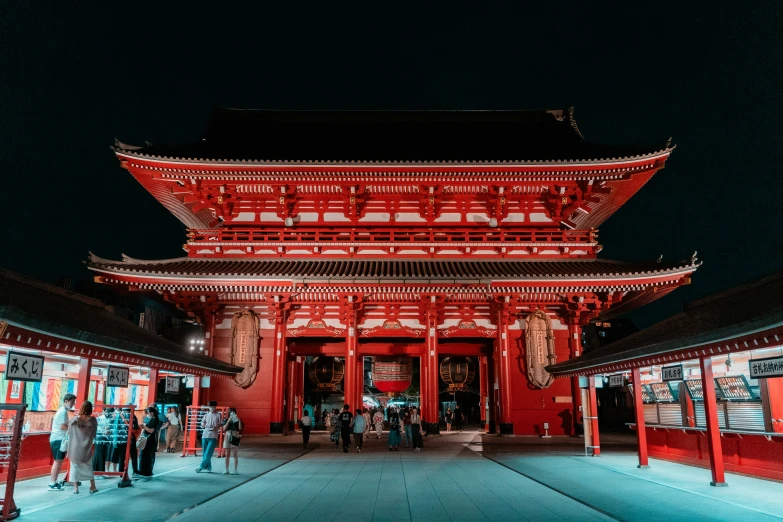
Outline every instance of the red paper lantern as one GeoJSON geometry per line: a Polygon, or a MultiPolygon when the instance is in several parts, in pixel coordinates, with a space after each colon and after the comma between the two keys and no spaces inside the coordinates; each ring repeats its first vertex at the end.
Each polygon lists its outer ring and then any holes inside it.
{"type": "Polygon", "coordinates": [[[344,364],[332,357],[319,357],[310,364],[309,373],[310,380],[317,385],[317,391],[336,391],[336,386],[343,379],[344,371],[344,364]]]}
{"type": "Polygon", "coordinates": [[[467,357],[446,357],[440,364],[440,374],[443,381],[449,385],[449,393],[466,389],[473,380],[475,376],[475,365],[472,359],[467,357]]]}
{"type": "Polygon", "coordinates": [[[404,391],[410,386],[412,377],[412,361],[411,357],[373,357],[372,369],[373,383],[375,387],[382,392],[390,395],[400,393],[404,391]]]}

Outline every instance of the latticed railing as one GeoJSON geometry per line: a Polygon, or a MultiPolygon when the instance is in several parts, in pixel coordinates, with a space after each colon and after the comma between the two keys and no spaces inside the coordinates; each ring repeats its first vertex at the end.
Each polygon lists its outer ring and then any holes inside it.
{"type": "Polygon", "coordinates": [[[538,230],[516,231],[485,229],[472,229],[402,228],[375,228],[370,230],[334,229],[326,229],[298,227],[276,229],[236,228],[212,230],[190,230],[188,234],[190,244],[230,243],[286,243],[290,242],[349,243],[378,242],[405,243],[461,242],[480,243],[572,243],[593,244],[597,243],[597,230],[538,230]]]}

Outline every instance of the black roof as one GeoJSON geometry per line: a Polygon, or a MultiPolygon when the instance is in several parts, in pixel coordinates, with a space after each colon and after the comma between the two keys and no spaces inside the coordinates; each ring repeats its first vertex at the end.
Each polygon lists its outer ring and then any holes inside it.
{"type": "Polygon", "coordinates": [[[550,366],[546,369],[555,375],[585,370],[593,367],[657,355],[731,338],[777,326],[783,324],[783,271],[773,275],[686,304],[681,312],[654,325],[599,349],[586,353],[579,357],[550,366]]]}
{"type": "Polygon", "coordinates": [[[321,260],[295,259],[190,258],[186,257],[160,260],[139,260],[127,257],[120,261],[105,260],[91,253],[88,265],[91,269],[133,274],[149,274],[195,278],[224,277],[238,277],[250,280],[262,278],[284,279],[299,278],[323,278],[364,280],[403,279],[410,280],[451,279],[547,279],[559,277],[580,278],[598,277],[607,278],[664,274],[697,266],[694,260],[667,263],[647,262],[629,262],[598,259],[550,260],[532,261],[510,260],[437,260],[433,259],[401,260],[325,259],[321,260]]]}
{"type": "Polygon", "coordinates": [[[668,144],[661,142],[656,146],[595,144],[585,141],[575,123],[572,110],[493,111],[302,111],[233,109],[217,107],[213,111],[211,123],[202,140],[188,144],[166,146],[128,147],[118,142],[117,149],[136,155],[182,159],[280,161],[362,161],[392,162],[467,161],[565,161],[627,158],[648,155],[666,149],[668,144]]]}
{"type": "Polygon", "coordinates": [[[53,286],[5,269],[0,269],[0,319],[14,325],[61,338],[140,356],[217,372],[235,374],[242,369],[206,356],[186,353],[182,346],[141,328],[107,310],[102,301],[53,286]]]}

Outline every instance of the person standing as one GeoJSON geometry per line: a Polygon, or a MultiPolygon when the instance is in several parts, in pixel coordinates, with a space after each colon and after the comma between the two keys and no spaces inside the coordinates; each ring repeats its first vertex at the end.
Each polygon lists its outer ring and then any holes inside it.
{"type": "Polygon", "coordinates": [[[200,466],[196,468],[196,473],[206,472],[211,473],[212,469],[211,463],[211,459],[218,440],[219,430],[222,425],[222,415],[216,411],[217,402],[213,400],[208,403],[209,411],[201,419],[203,457],[200,466]]]}
{"type": "Polygon", "coordinates": [[[356,444],[357,452],[361,451],[365,434],[366,422],[361,409],[356,409],[355,412],[356,413],[353,419],[353,430],[355,442],[356,444]]]}
{"type": "Polygon", "coordinates": [[[312,426],[312,419],[309,415],[308,410],[304,410],[301,420],[302,435],[303,439],[303,444],[304,448],[307,448],[309,441],[310,433],[312,426]]]}
{"type": "Polygon", "coordinates": [[[330,441],[332,445],[335,449],[339,447],[339,442],[341,435],[340,414],[338,409],[334,408],[330,415],[330,441]]]}
{"type": "Polygon", "coordinates": [[[176,407],[172,407],[167,414],[167,419],[169,423],[169,427],[167,428],[166,439],[166,452],[171,453],[175,452],[176,445],[180,430],[180,418],[176,407]]]}
{"type": "Polygon", "coordinates": [[[74,486],[73,494],[78,494],[80,481],[90,481],[90,495],[97,492],[92,464],[93,453],[98,424],[97,419],[92,416],[92,405],[91,401],[85,401],[80,407],[78,415],[70,420],[67,435],[68,444],[67,451],[70,462],[69,477],[74,486]]]}
{"type": "Polygon", "coordinates": [[[74,406],[76,399],[76,395],[68,393],[64,396],[62,406],[58,409],[53,418],[51,432],[49,441],[53,460],[50,475],[50,483],[48,487],[49,491],[62,491],[64,486],[58,481],[58,477],[61,470],[62,464],[67,452],[63,445],[63,441],[66,437],[69,426],[69,417],[68,412],[74,406]]]}
{"type": "Polygon", "coordinates": [[[351,442],[351,431],[353,415],[350,411],[350,406],[345,403],[343,410],[339,415],[340,427],[343,444],[343,449],[344,453],[348,453],[348,449],[351,442]]]}
{"type": "Polygon", "coordinates": [[[389,421],[389,451],[399,451],[400,437],[400,420],[399,415],[396,411],[390,414],[389,421]]]}
{"type": "Polygon", "coordinates": [[[377,435],[377,439],[380,439],[382,435],[384,419],[384,415],[380,409],[375,412],[373,416],[373,424],[377,435]]]}
{"type": "Polygon", "coordinates": [[[142,426],[142,437],[146,437],[146,441],[141,451],[140,460],[139,471],[138,475],[143,479],[148,480],[152,478],[155,459],[155,453],[157,449],[157,436],[159,427],[161,423],[159,417],[157,408],[151,406],[146,409],[147,416],[142,426]]]}
{"type": "Polygon", "coordinates": [[[364,434],[364,440],[369,439],[369,434],[371,427],[371,415],[368,408],[365,407],[363,410],[362,415],[364,418],[365,423],[364,434]]]}
{"type": "Polygon", "coordinates": [[[156,449],[156,453],[159,449],[159,446],[162,441],[167,453],[168,451],[168,429],[170,426],[170,422],[168,416],[171,411],[171,407],[165,409],[165,412],[161,421],[162,423],[159,432],[158,443],[156,449]]]}
{"type": "Polygon", "coordinates": [[[224,425],[224,438],[223,447],[226,451],[225,460],[225,469],[224,474],[229,475],[229,463],[232,452],[234,457],[234,468],[231,474],[238,475],[238,448],[241,441],[241,432],[243,425],[236,412],[235,407],[229,407],[228,412],[229,416],[224,425]]]}
{"type": "Polygon", "coordinates": [[[411,420],[412,442],[413,447],[415,451],[420,451],[423,445],[423,441],[421,433],[421,418],[416,407],[411,408],[411,420]]]}
{"type": "Polygon", "coordinates": [[[405,448],[408,448],[411,441],[411,435],[410,414],[407,406],[399,412],[400,424],[400,435],[401,441],[404,445],[405,448]]]}
{"type": "Polygon", "coordinates": [[[454,416],[454,415],[450,407],[448,407],[444,417],[447,428],[446,432],[450,432],[454,416]]]}
{"type": "Polygon", "coordinates": [[[457,431],[462,432],[463,414],[462,410],[460,408],[459,404],[456,404],[453,414],[454,418],[454,426],[457,431]]]}

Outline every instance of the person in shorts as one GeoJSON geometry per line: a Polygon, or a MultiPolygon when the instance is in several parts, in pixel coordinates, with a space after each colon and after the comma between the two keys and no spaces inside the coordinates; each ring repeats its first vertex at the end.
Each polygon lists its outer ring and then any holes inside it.
{"type": "Polygon", "coordinates": [[[243,428],[243,424],[234,407],[228,408],[228,417],[223,426],[224,432],[223,447],[225,450],[225,469],[224,474],[238,475],[238,448],[241,441],[241,432],[243,428]],[[234,464],[233,471],[229,473],[229,462],[233,452],[234,464]]]}
{"type": "Polygon", "coordinates": [[[62,444],[67,435],[69,418],[68,411],[72,409],[76,401],[76,395],[68,393],[64,396],[62,405],[55,414],[53,419],[50,437],[50,445],[53,461],[50,476],[50,483],[48,487],[49,491],[62,491],[63,487],[58,478],[66,452],[61,450],[62,444]]]}

